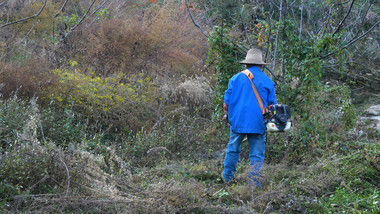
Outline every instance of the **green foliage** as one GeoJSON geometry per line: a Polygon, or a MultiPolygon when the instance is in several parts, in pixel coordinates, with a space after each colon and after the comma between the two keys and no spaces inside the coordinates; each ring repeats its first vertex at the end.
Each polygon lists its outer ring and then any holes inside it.
{"type": "Polygon", "coordinates": [[[53,103],[41,110],[41,131],[38,139],[55,142],[58,146],[67,147],[71,143],[80,143],[84,138],[85,140],[87,124],[79,119],[81,119],[80,115],[71,108],[63,108],[65,109],[57,108],[53,103]]]}
{"type": "MultiPolygon", "coordinates": [[[[308,110],[309,116],[305,113],[300,115],[293,113],[293,127],[289,133],[268,133],[268,144],[269,154],[267,154],[267,160],[277,162],[283,160],[294,162],[308,162],[312,160],[316,157],[322,156],[327,150],[331,150],[344,153],[343,149],[349,140],[347,135],[347,131],[352,129],[356,124],[356,109],[351,100],[349,89],[346,85],[338,86],[333,86],[325,85],[322,90],[316,93],[312,104],[308,110]],[[339,147],[334,145],[339,143],[339,147]]],[[[356,150],[355,145],[351,145],[352,151],[356,150]]]]}
{"type": "Polygon", "coordinates": [[[79,23],[80,17],[79,18],[77,14],[71,14],[71,16],[60,16],[58,21],[64,23],[64,24],[66,27],[65,31],[66,30],[71,30],[69,29],[79,23]]]}
{"type": "MultiPolygon", "coordinates": [[[[270,34],[279,34],[284,41],[279,46],[279,53],[281,53],[284,61],[284,69],[282,67],[283,81],[279,86],[277,91],[279,95],[286,98],[286,100],[293,109],[304,118],[308,119],[311,113],[310,111],[313,107],[316,96],[321,89],[325,75],[325,71],[322,66],[327,62],[320,57],[324,55],[338,50],[336,46],[338,36],[323,32],[312,39],[308,40],[301,39],[298,33],[298,28],[295,21],[292,17],[288,17],[283,21],[276,24],[280,25],[278,29],[274,29],[270,34]],[[303,96],[298,96],[301,92],[303,96]]],[[[344,55],[337,52],[338,64],[340,64],[339,69],[343,68],[341,63],[344,61],[344,55]]]]}
{"type": "Polygon", "coordinates": [[[238,17],[236,15],[239,10],[237,1],[232,1],[214,0],[216,1],[212,1],[213,5],[213,12],[218,15],[217,16],[219,19],[224,20],[225,23],[233,23],[233,19],[238,17]]]}
{"type": "Polygon", "coordinates": [[[319,210],[323,212],[356,213],[376,213],[380,212],[378,204],[380,203],[379,192],[377,185],[380,181],[378,174],[378,169],[374,168],[372,164],[379,160],[378,152],[379,150],[379,145],[366,143],[364,146],[363,152],[357,152],[349,154],[336,160],[333,160],[333,164],[328,166],[337,168],[343,179],[339,186],[331,193],[323,195],[317,205],[312,206],[313,211],[319,210]]]}
{"type": "Polygon", "coordinates": [[[0,99],[0,134],[1,144],[3,148],[7,147],[15,142],[18,138],[18,134],[22,133],[24,125],[26,120],[27,121],[34,110],[32,106],[26,101],[22,100],[15,95],[7,100],[0,99]]]}
{"type": "Polygon", "coordinates": [[[375,189],[371,189],[371,191],[363,195],[363,193],[358,193],[349,189],[349,188],[344,187],[342,188],[337,188],[336,192],[328,197],[323,199],[323,205],[326,207],[323,207],[324,212],[330,211],[328,212],[351,213],[377,213],[380,211],[379,206],[380,201],[379,196],[380,192],[375,189]]]}
{"type": "Polygon", "coordinates": [[[338,119],[342,120],[342,124],[345,130],[348,131],[348,130],[353,128],[356,124],[356,112],[355,107],[352,103],[351,97],[350,94],[350,90],[347,85],[344,85],[340,86],[336,86],[328,87],[330,86],[325,86],[323,91],[328,94],[329,107],[330,105],[332,109],[336,109],[339,111],[336,113],[340,114],[340,118],[338,119]]]}
{"type": "Polygon", "coordinates": [[[12,196],[27,192],[33,194],[50,192],[60,187],[53,183],[43,183],[37,188],[33,187],[34,183],[38,185],[41,180],[45,181],[49,176],[53,176],[58,181],[64,178],[64,172],[59,172],[54,164],[54,150],[46,150],[45,148],[38,145],[32,145],[25,142],[17,142],[11,146],[13,147],[7,149],[7,155],[3,158],[0,170],[0,177],[3,182],[1,187],[6,191],[0,193],[3,199],[10,200],[12,196]]]}
{"type": "Polygon", "coordinates": [[[229,34],[230,29],[222,27],[214,27],[213,31],[210,36],[208,40],[209,44],[209,54],[207,62],[210,65],[214,66],[217,71],[216,82],[216,86],[214,90],[214,97],[215,113],[214,117],[219,118],[223,111],[222,110],[223,101],[224,93],[228,86],[229,79],[235,74],[236,74],[242,70],[242,66],[238,62],[239,58],[237,46],[233,42],[233,38],[229,34]]]}
{"type": "MultiPolygon", "coordinates": [[[[280,82],[276,90],[278,101],[287,103],[293,111],[294,121],[293,120],[294,128],[290,133],[291,139],[285,149],[284,145],[276,144],[273,148],[279,156],[285,155],[282,149],[292,153],[291,157],[293,161],[301,161],[308,157],[319,156],[323,154],[323,149],[327,147],[332,142],[339,140],[344,140],[344,132],[354,127],[356,120],[356,112],[351,100],[348,86],[324,86],[325,71],[323,65],[327,62],[320,57],[331,52],[337,51],[336,43],[337,41],[337,35],[322,32],[313,39],[308,40],[302,39],[299,35],[296,23],[292,17],[285,17],[284,20],[274,24],[278,27],[268,34],[278,34],[283,41],[279,44],[278,48],[284,63],[282,69],[282,82],[280,82]]],[[[338,64],[344,61],[344,55],[338,53],[338,64]]],[[[266,21],[261,24],[266,27],[266,21]]],[[[338,68],[342,69],[343,65],[338,68]]]]}

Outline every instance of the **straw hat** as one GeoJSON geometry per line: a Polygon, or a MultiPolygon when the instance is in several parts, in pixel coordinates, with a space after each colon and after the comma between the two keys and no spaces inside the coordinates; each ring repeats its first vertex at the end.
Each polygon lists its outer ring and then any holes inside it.
{"type": "Polygon", "coordinates": [[[241,61],[240,64],[252,64],[261,65],[265,65],[268,64],[264,62],[262,58],[262,51],[259,49],[255,48],[251,48],[247,53],[245,60],[241,61]]]}

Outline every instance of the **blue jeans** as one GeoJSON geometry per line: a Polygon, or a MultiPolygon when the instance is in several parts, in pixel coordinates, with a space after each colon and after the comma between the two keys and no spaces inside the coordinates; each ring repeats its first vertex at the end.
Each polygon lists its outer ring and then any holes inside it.
{"type": "Polygon", "coordinates": [[[230,137],[225,156],[223,176],[227,182],[233,179],[241,150],[241,145],[243,138],[247,135],[249,146],[249,150],[250,168],[248,176],[251,184],[252,181],[256,183],[258,189],[260,186],[258,179],[260,176],[260,170],[263,164],[264,159],[265,155],[265,134],[248,134],[236,133],[231,130],[230,137]]]}

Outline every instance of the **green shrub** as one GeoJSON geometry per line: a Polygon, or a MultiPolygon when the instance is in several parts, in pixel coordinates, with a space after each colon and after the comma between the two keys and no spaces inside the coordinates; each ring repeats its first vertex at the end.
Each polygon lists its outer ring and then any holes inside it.
{"type": "Polygon", "coordinates": [[[73,110],[73,108],[69,108],[61,109],[63,108],[58,108],[52,103],[40,110],[40,124],[41,128],[38,133],[40,141],[50,141],[62,147],[66,147],[72,143],[79,143],[87,137],[91,137],[96,133],[86,133],[88,124],[81,120],[81,115],[73,110]]]}
{"type": "Polygon", "coordinates": [[[17,141],[11,148],[8,148],[6,155],[3,156],[1,160],[0,175],[2,182],[2,189],[12,190],[14,191],[9,191],[3,192],[2,198],[8,200],[12,199],[13,196],[21,194],[37,194],[61,191],[60,185],[66,177],[66,173],[59,168],[59,155],[53,149],[40,144],[36,142],[17,141]],[[49,179],[55,179],[54,183],[49,179]]]}
{"type": "Polygon", "coordinates": [[[317,157],[321,157],[328,151],[333,151],[345,153],[344,149],[348,148],[352,150],[356,150],[361,147],[351,143],[347,132],[356,125],[356,111],[355,107],[351,102],[351,100],[348,87],[344,85],[340,86],[330,86],[326,85],[323,89],[316,94],[314,102],[309,105],[308,114],[300,114],[297,108],[293,109],[293,127],[288,133],[268,133],[268,148],[269,152],[267,155],[268,161],[280,161],[285,159],[297,163],[308,163],[317,157]]]}
{"type": "MultiPolygon", "coordinates": [[[[1,143],[3,148],[5,148],[16,141],[19,135],[22,133],[25,123],[30,117],[35,110],[36,112],[35,106],[29,105],[30,103],[21,99],[16,95],[14,95],[10,98],[4,100],[0,99],[0,137],[1,143]]],[[[30,102],[35,104],[36,100],[34,99],[30,101],[30,102]]]]}
{"type": "Polygon", "coordinates": [[[380,177],[378,175],[379,169],[377,165],[379,158],[379,144],[364,143],[364,150],[349,154],[348,154],[330,162],[333,162],[330,166],[334,171],[338,171],[343,179],[340,184],[331,192],[322,196],[319,203],[311,207],[314,211],[318,210],[321,212],[337,212],[341,213],[345,212],[352,213],[377,213],[380,211],[379,206],[380,201],[379,194],[380,193],[377,187],[380,181],[380,177]]]}

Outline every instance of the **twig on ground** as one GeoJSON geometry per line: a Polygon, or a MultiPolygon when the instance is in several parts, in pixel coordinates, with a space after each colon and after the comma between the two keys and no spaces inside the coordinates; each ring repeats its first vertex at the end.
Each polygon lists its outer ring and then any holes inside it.
{"type": "Polygon", "coordinates": [[[64,165],[66,171],[67,179],[67,185],[66,192],[65,196],[67,197],[69,193],[70,185],[70,176],[69,171],[65,162],[61,159],[59,159],[64,165]]]}

